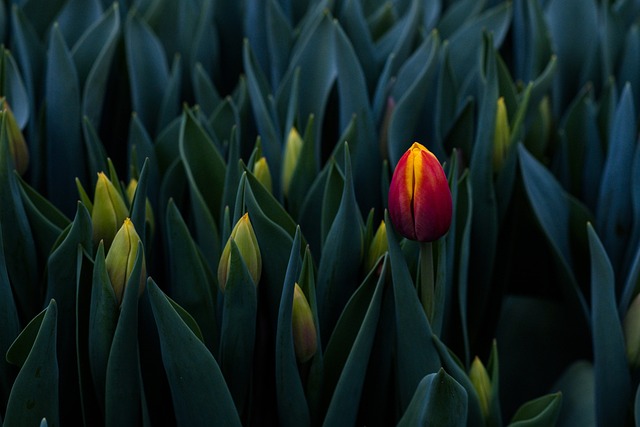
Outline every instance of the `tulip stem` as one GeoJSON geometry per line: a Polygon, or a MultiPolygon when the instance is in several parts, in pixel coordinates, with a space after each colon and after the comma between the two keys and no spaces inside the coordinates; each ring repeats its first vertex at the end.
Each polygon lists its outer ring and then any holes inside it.
{"type": "Polygon", "coordinates": [[[420,245],[419,266],[420,270],[419,278],[420,294],[421,303],[429,321],[432,323],[434,311],[434,281],[432,242],[421,242],[420,245]]]}

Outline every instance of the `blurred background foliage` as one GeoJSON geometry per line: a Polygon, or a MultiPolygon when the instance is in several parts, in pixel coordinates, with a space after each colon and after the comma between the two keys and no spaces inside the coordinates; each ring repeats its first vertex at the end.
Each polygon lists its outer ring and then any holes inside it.
{"type": "Polygon", "coordinates": [[[86,425],[242,424],[247,425],[511,425],[608,426],[639,425],[640,413],[638,342],[640,317],[630,308],[640,289],[640,155],[636,106],[640,105],[640,2],[636,0],[303,0],[227,1],[205,0],[3,0],[0,4],[0,94],[3,98],[0,145],[0,352],[0,416],[5,426],[82,423],[86,425]],[[455,213],[449,234],[434,244],[437,307],[435,318],[427,320],[416,292],[418,243],[399,238],[384,215],[393,167],[414,140],[423,143],[445,165],[455,213]],[[121,308],[111,297],[105,255],[109,249],[94,239],[98,173],[104,172],[122,199],[145,249],[132,270],[149,278],[141,297],[127,284],[121,308]],[[248,212],[263,261],[258,286],[238,247],[231,244],[227,293],[218,288],[219,263],[232,228],[248,212]],[[294,282],[305,292],[315,324],[318,348],[309,362],[296,362],[291,329],[294,282]],[[371,243],[381,221],[385,221],[388,248],[375,252],[371,243]]]}

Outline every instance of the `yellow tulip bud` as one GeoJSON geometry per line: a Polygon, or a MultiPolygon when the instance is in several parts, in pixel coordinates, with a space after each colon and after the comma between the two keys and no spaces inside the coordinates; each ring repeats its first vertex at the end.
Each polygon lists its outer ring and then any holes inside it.
{"type": "Polygon", "coordinates": [[[303,141],[295,127],[293,127],[289,133],[284,152],[284,160],[282,170],[282,186],[284,195],[287,196],[293,174],[297,166],[302,149],[303,141]]]}
{"type": "MultiPolygon", "coordinates": [[[[148,198],[146,198],[145,209],[145,219],[149,224],[152,231],[153,231],[155,225],[155,221],[152,207],[150,202],[148,198]]],[[[132,204],[136,189],[139,181],[134,178],[132,178],[129,183],[126,190],[128,202],[132,204]]]]}
{"type": "Polygon", "coordinates": [[[494,136],[493,155],[493,167],[496,172],[501,169],[508,152],[510,140],[510,128],[508,120],[507,112],[503,97],[500,97],[497,102],[494,136]]]}
{"type": "Polygon", "coordinates": [[[222,252],[218,268],[218,283],[223,293],[226,286],[230,265],[231,241],[233,240],[237,246],[240,253],[256,286],[260,280],[262,264],[261,256],[256,236],[247,213],[245,213],[235,225],[227,242],[222,252]]]}
{"type": "Polygon", "coordinates": [[[258,161],[255,162],[253,169],[253,174],[260,183],[271,193],[272,191],[272,180],[267,161],[265,157],[261,157],[258,161]]]}
{"type": "Polygon", "coordinates": [[[469,377],[473,386],[477,393],[481,410],[485,418],[489,415],[492,396],[492,388],[490,379],[486,369],[478,357],[475,357],[470,369],[469,377]]]}
{"type": "MultiPolygon", "coordinates": [[[[129,280],[132,273],[139,250],[142,250],[141,242],[133,224],[129,218],[126,218],[114,238],[105,260],[107,272],[119,304],[122,302],[125,287],[129,280]]],[[[139,280],[139,296],[144,290],[146,278],[146,267],[143,251],[142,270],[139,280]]]]}
{"type": "Polygon", "coordinates": [[[292,325],[294,348],[297,359],[299,363],[304,363],[311,359],[316,353],[317,347],[316,330],[312,312],[306,297],[299,285],[295,282],[292,313],[292,325]]]}
{"type": "Polygon", "coordinates": [[[382,220],[370,244],[365,261],[365,265],[366,271],[370,271],[376,264],[378,260],[384,253],[388,251],[388,244],[386,232],[386,226],[384,220],[382,220]]]}
{"type": "Polygon", "coordinates": [[[13,113],[7,101],[3,97],[2,102],[2,108],[1,112],[6,116],[6,125],[10,154],[13,160],[16,171],[22,176],[26,171],[29,163],[29,152],[23,135],[20,129],[13,113]]]}
{"type": "Polygon", "coordinates": [[[96,184],[92,213],[93,233],[93,238],[95,245],[101,240],[104,240],[105,249],[108,250],[120,226],[130,213],[120,193],[104,173],[100,172],[98,175],[98,180],[96,184]]]}

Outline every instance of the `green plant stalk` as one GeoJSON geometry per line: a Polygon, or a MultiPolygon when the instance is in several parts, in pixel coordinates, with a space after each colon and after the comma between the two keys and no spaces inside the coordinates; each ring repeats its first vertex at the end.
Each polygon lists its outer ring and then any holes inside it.
{"type": "Polygon", "coordinates": [[[434,314],[435,287],[434,280],[433,255],[432,242],[420,242],[419,266],[418,279],[419,293],[422,305],[428,320],[431,324],[434,314]]]}

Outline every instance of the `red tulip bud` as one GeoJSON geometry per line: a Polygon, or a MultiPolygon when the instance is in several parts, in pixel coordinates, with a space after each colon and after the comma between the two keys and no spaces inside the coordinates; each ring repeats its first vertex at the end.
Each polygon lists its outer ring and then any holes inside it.
{"type": "Polygon", "coordinates": [[[401,158],[396,166],[390,185],[388,205],[390,218],[397,231],[406,238],[423,242],[429,242],[437,240],[447,232],[450,226],[452,217],[452,199],[447,179],[441,165],[436,157],[422,145],[415,142],[401,158]]]}

